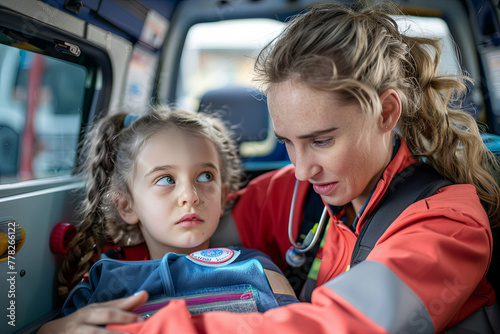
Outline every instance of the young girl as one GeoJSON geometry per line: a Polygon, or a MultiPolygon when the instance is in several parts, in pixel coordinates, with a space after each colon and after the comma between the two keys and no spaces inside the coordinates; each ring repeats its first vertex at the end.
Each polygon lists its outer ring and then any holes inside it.
{"type": "Polygon", "coordinates": [[[63,306],[63,315],[67,315],[89,303],[106,301],[131,295],[141,290],[148,290],[151,301],[137,312],[149,315],[166,304],[173,298],[190,299],[191,312],[200,313],[209,310],[225,310],[239,312],[259,311],[296,301],[290,289],[270,289],[273,284],[286,282],[285,278],[266,256],[256,251],[237,248],[207,249],[225,207],[228,193],[237,190],[240,178],[239,161],[234,144],[220,121],[206,115],[177,110],[158,110],[141,117],[120,114],[102,119],[89,135],[84,172],[87,179],[87,197],[84,203],[82,223],[59,275],[62,283],[60,291],[64,294],[88,272],[91,261],[100,253],[102,241],[108,241],[123,246],[144,244],[138,247],[109,252],[89,270],[89,282],[82,282],[74,288],[63,306]],[[139,261],[127,262],[110,259],[143,260],[145,256],[154,261],[139,261]]]}

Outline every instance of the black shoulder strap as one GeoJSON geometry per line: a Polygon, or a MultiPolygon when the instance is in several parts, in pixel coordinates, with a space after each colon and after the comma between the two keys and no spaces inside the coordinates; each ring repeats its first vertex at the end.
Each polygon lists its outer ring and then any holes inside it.
{"type": "Polygon", "coordinates": [[[365,260],[377,241],[397,217],[409,206],[413,203],[419,200],[430,196],[443,187],[453,183],[446,179],[431,167],[424,163],[417,163],[410,166],[398,174],[394,176],[386,192],[377,206],[362,228],[356,242],[351,260],[351,267],[365,260]]]}

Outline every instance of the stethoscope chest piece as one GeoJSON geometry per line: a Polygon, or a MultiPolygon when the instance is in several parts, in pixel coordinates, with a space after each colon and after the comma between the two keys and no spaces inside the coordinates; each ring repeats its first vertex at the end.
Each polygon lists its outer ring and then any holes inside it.
{"type": "Polygon", "coordinates": [[[302,266],[305,262],[306,258],[305,254],[297,252],[297,250],[292,246],[287,250],[286,255],[286,262],[292,267],[298,267],[302,266]]]}

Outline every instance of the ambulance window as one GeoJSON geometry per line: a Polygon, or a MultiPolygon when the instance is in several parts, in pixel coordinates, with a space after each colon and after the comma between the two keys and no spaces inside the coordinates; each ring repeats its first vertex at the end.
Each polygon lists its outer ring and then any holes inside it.
{"type": "MultiPolygon", "coordinates": [[[[235,20],[195,24],[188,32],[181,59],[179,77],[177,85],[177,101],[181,106],[191,109],[197,109],[201,95],[208,90],[231,84],[252,85],[253,64],[258,51],[282,30],[285,23],[270,19],[241,19],[235,20]]],[[[447,24],[443,19],[436,17],[423,17],[411,16],[401,17],[395,16],[402,32],[407,35],[440,38],[442,53],[438,71],[443,74],[460,74],[461,69],[456,49],[447,24]]]]}
{"type": "Polygon", "coordinates": [[[29,47],[20,45],[21,48],[0,44],[0,124],[0,185],[13,182],[71,174],[75,163],[81,123],[82,108],[84,101],[87,71],[84,66],[43,55],[38,52],[32,52],[29,47]]]}
{"type": "Polygon", "coordinates": [[[459,61],[455,44],[447,24],[443,19],[435,17],[395,16],[395,19],[398,24],[399,30],[404,34],[408,36],[417,37],[436,38],[440,40],[441,52],[441,56],[438,68],[438,73],[441,74],[457,75],[461,74],[461,67],[459,61]]]}
{"type": "Polygon", "coordinates": [[[260,49],[279,33],[284,28],[284,23],[270,19],[241,19],[197,24],[190,28],[187,35],[181,59],[179,78],[177,85],[177,102],[180,106],[193,110],[197,109],[201,96],[208,90],[230,85],[251,85],[252,83],[254,61],[260,49]]]}

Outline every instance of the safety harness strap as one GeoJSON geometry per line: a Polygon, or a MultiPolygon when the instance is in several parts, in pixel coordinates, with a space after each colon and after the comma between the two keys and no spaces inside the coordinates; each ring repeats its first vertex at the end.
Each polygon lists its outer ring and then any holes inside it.
{"type": "Polygon", "coordinates": [[[431,167],[425,163],[419,162],[408,167],[400,173],[394,176],[388,188],[377,207],[366,222],[361,230],[354,247],[350,265],[351,268],[366,259],[378,240],[395,219],[408,207],[413,203],[433,195],[438,189],[452,184],[452,182],[446,179],[431,167]]]}

